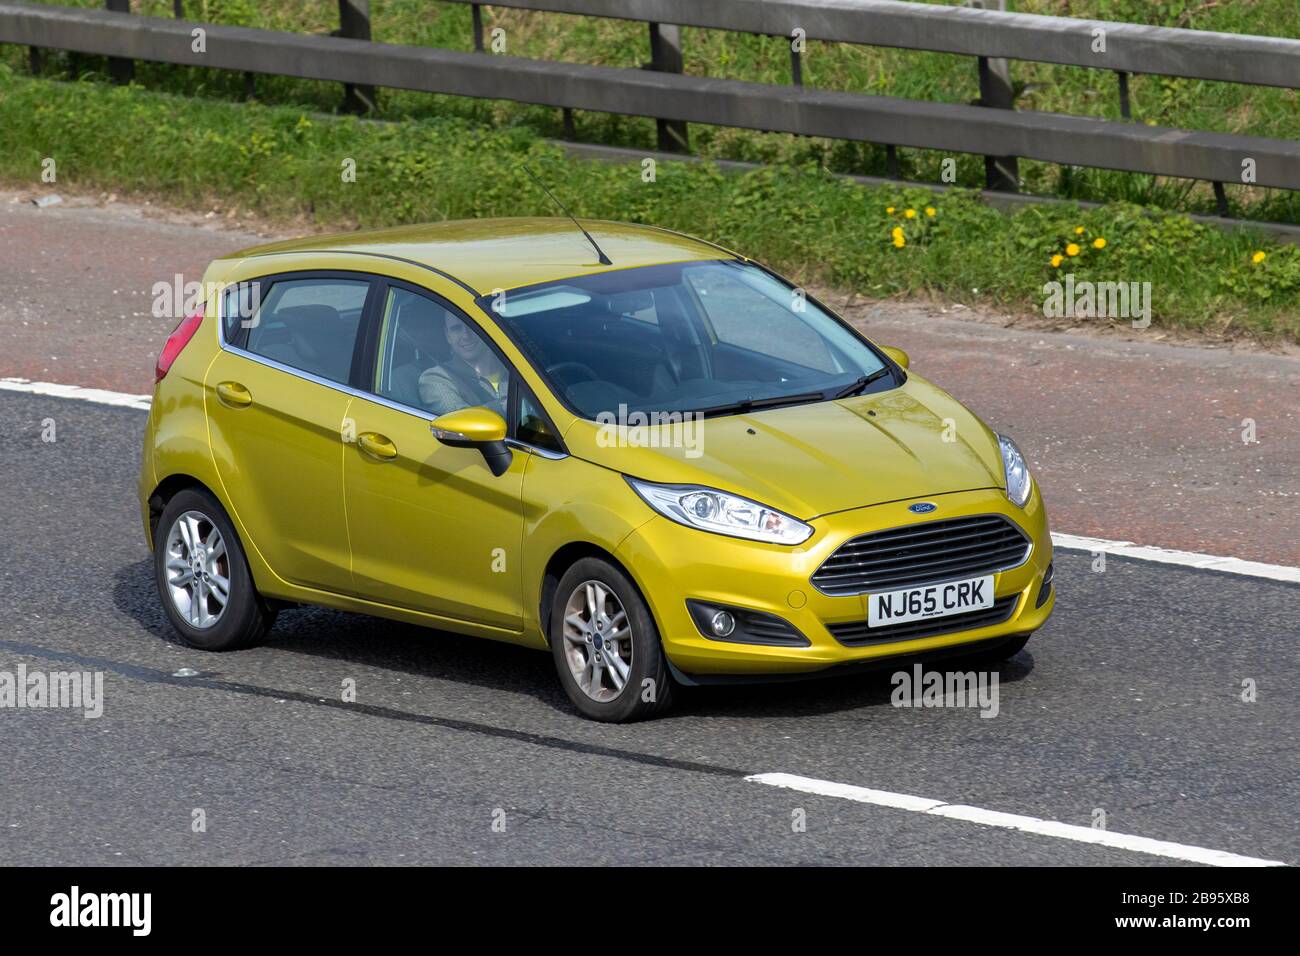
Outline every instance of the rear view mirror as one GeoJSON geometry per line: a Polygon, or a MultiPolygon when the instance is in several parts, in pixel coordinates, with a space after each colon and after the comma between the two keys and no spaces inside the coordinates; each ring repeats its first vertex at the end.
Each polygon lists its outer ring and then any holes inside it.
{"type": "Polygon", "coordinates": [[[607,302],[608,310],[617,315],[632,315],[655,308],[655,301],[652,293],[648,290],[635,290],[609,295],[607,302]]]}
{"type": "Polygon", "coordinates": [[[505,442],[507,426],[501,415],[486,407],[469,407],[445,414],[434,420],[431,425],[431,432],[440,443],[454,447],[477,447],[481,452],[489,468],[495,476],[501,475],[508,469],[512,459],[512,452],[505,442]]]}

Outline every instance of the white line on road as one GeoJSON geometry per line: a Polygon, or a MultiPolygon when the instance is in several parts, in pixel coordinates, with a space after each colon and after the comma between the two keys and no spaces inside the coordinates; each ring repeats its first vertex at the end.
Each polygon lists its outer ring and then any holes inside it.
{"type": "Polygon", "coordinates": [[[148,411],[151,404],[151,395],[136,395],[99,389],[84,388],[79,386],[42,382],[32,382],[24,378],[0,378],[0,390],[7,390],[39,395],[76,399],[108,405],[148,411]]]}
{"type": "Polygon", "coordinates": [[[1227,557],[1138,545],[1131,542],[1053,533],[1052,540],[1055,547],[1067,549],[1106,553],[1148,561],[1206,569],[1296,583],[1300,583],[1300,568],[1262,563],[1227,557]]]}
{"type": "Polygon", "coordinates": [[[970,806],[950,804],[943,801],[782,773],[763,773],[745,777],[746,781],[819,795],[1051,837],[1219,867],[1244,867],[1287,866],[1284,862],[1243,856],[1223,851],[1169,842],[970,806]]]}
{"type": "MultiPolygon", "coordinates": [[[[1053,546],[1064,549],[1101,552],[1148,561],[1200,568],[1300,584],[1300,568],[1249,561],[1240,559],[1138,545],[1132,542],[1052,533],[1053,546]]],[[[125,393],[9,377],[0,379],[0,389],[48,396],[77,399],[121,407],[148,410],[151,403],[151,396],[125,393]]]]}

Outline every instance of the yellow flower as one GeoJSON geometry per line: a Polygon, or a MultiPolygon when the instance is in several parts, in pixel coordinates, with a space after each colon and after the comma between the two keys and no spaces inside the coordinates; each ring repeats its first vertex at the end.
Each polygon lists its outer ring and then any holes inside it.
{"type": "Polygon", "coordinates": [[[928,217],[935,217],[937,210],[933,207],[925,207],[924,213],[928,217]]]}
{"type": "Polygon", "coordinates": [[[1074,231],[1076,235],[1081,235],[1085,232],[1085,228],[1081,226],[1077,226],[1074,231]]]}
{"type": "Polygon", "coordinates": [[[910,208],[905,210],[904,214],[906,218],[910,219],[915,218],[916,214],[915,210],[910,208]]]}
{"type": "Polygon", "coordinates": [[[892,215],[895,211],[895,207],[891,206],[890,206],[886,208],[887,215],[888,214],[892,215]]]}
{"type": "Polygon", "coordinates": [[[1051,258],[1050,263],[1053,268],[1059,268],[1064,258],[1061,254],[1054,254],[1051,258]]]}
{"type": "Polygon", "coordinates": [[[1263,262],[1266,258],[1266,253],[1262,251],[1256,251],[1251,258],[1252,263],[1257,264],[1263,262]]]}
{"type": "Polygon", "coordinates": [[[1106,248],[1107,242],[1103,237],[1099,237],[1094,240],[1092,244],[1094,248],[1099,250],[1106,248]]]}
{"type": "Polygon", "coordinates": [[[1080,251],[1080,247],[1074,243],[1069,243],[1066,248],[1066,254],[1071,257],[1074,257],[1078,255],[1080,251]]]}
{"type": "Polygon", "coordinates": [[[892,243],[897,248],[903,248],[906,244],[906,240],[902,234],[896,234],[893,238],[892,243]]]}

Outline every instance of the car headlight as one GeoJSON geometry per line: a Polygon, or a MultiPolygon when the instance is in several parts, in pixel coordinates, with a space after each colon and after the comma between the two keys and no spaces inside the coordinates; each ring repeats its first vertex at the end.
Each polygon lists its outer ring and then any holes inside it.
{"type": "Polygon", "coordinates": [[[1009,437],[998,434],[998,441],[1004,465],[1006,484],[1006,493],[1009,499],[1019,507],[1023,507],[1029,498],[1032,487],[1032,480],[1024,457],[1014,442],[1009,437]]]}
{"type": "Polygon", "coordinates": [[[721,534],[784,545],[797,545],[808,539],[814,531],[812,527],[790,516],[749,499],[704,486],[658,484],[627,477],[628,482],[652,508],[674,521],[692,527],[721,534]]]}

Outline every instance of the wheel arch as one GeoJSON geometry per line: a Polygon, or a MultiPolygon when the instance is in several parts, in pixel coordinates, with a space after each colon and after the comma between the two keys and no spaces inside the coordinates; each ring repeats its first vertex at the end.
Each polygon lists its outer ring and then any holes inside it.
{"type": "Polygon", "coordinates": [[[590,541],[574,541],[561,546],[549,558],[544,569],[541,583],[538,610],[543,640],[550,646],[549,623],[559,582],[568,569],[580,560],[589,557],[601,559],[620,571],[629,581],[646,607],[658,632],[659,622],[655,620],[652,605],[646,599],[640,584],[628,566],[610,551],[590,541]]]}
{"type": "Polygon", "coordinates": [[[156,539],[158,522],[171,499],[179,492],[191,488],[201,489],[212,495],[225,507],[220,495],[196,477],[187,474],[179,473],[167,477],[157,484],[148,497],[150,542],[156,539]]]}

